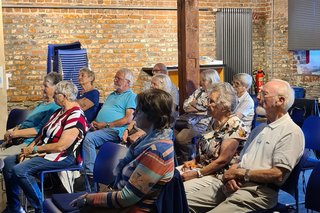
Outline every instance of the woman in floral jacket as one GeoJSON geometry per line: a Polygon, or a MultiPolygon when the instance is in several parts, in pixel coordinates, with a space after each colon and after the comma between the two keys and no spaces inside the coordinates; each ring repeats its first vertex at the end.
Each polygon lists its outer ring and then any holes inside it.
{"type": "Polygon", "coordinates": [[[235,91],[229,83],[218,83],[209,94],[208,99],[208,113],[210,113],[212,120],[208,127],[207,131],[201,137],[197,142],[197,154],[195,159],[190,161],[185,162],[181,169],[186,193],[195,193],[203,187],[209,186],[213,179],[217,178],[220,179],[224,171],[231,165],[233,161],[237,159],[247,137],[247,133],[244,129],[243,124],[241,121],[233,112],[237,104],[237,97],[235,91]]]}

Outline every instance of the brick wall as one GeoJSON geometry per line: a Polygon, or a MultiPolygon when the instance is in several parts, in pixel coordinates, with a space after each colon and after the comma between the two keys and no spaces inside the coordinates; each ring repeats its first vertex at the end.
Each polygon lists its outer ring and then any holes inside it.
{"type": "Polygon", "coordinates": [[[274,78],[278,78],[286,80],[292,85],[300,86],[306,88],[306,98],[316,98],[320,96],[320,83],[319,85],[320,76],[308,75],[303,75],[297,74],[297,58],[296,56],[300,53],[293,51],[287,51],[288,39],[288,6],[287,1],[279,0],[273,0],[273,7],[274,9],[272,14],[272,4],[269,6],[266,21],[266,64],[267,76],[269,79],[274,78]]]}
{"type": "MultiPolygon", "coordinates": [[[[87,50],[91,67],[96,73],[97,79],[95,84],[101,93],[101,102],[112,89],[112,81],[114,73],[119,67],[126,67],[133,70],[137,81],[134,87],[134,91],[139,92],[150,77],[141,71],[141,67],[150,66],[158,62],[162,62],[168,65],[176,65],[178,60],[177,47],[177,28],[176,11],[170,9],[176,7],[176,0],[60,0],[3,0],[3,12],[4,28],[6,71],[14,76],[10,79],[10,86],[16,88],[8,90],[8,96],[9,108],[23,104],[29,107],[41,99],[41,86],[43,77],[46,73],[47,43],[64,43],[80,41],[87,50]],[[51,8],[9,8],[9,5],[53,6],[51,8]],[[109,7],[109,9],[81,9],[80,6],[109,7]],[[168,10],[149,10],[145,7],[154,7],[165,8],[168,10]],[[146,10],[118,8],[121,7],[137,7],[144,8],[146,10]],[[54,8],[63,6],[66,8],[54,8]]],[[[200,11],[200,57],[205,55],[215,58],[215,13],[212,9],[227,7],[244,7],[253,9],[253,69],[261,67],[267,71],[269,77],[273,67],[272,77],[282,77],[291,82],[296,81],[302,85],[310,85],[319,79],[314,77],[308,78],[294,75],[296,68],[293,53],[286,51],[287,22],[286,5],[283,0],[274,0],[274,8],[270,0],[199,0],[199,8],[209,8],[210,11],[200,11]],[[273,41],[274,46],[273,51],[274,55],[272,60],[270,45],[273,41]],[[274,38],[272,41],[271,32],[272,22],[274,26],[274,38]],[[272,17],[272,7],[275,10],[272,17]]]]}

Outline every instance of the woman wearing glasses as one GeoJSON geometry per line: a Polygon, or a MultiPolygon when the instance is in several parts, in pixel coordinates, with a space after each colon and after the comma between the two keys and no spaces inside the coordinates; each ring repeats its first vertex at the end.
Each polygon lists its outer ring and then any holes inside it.
{"type": "Polygon", "coordinates": [[[35,212],[42,212],[42,196],[36,178],[40,171],[47,170],[65,168],[80,163],[82,160],[80,154],[81,148],[81,144],[88,129],[86,120],[84,114],[76,100],[78,91],[76,86],[72,82],[66,81],[62,81],[56,85],[56,89],[54,95],[54,100],[61,108],[56,111],[50,118],[47,124],[43,127],[40,135],[27,147],[22,149],[20,155],[13,155],[5,158],[5,166],[3,172],[6,186],[7,202],[7,206],[4,212],[23,212],[19,198],[19,188],[21,188],[26,196],[31,205],[35,210],[35,212]],[[24,158],[31,158],[25,161],[24,158]]]}
{"type": "Polygon", "coordinates": [[[159,89],[151,89],[137,95],[137,107],[135,113],[135,118],[137,126],[147,134],[130,146],[125,158],[120,161],[114,172],[118,175],[117,176],[114,189],[109,192],[88,194],[81,196],[72,202],[71,205],[81,207],[81,212],[155,212],[155,201],[164,185],[171,180],[174,170],[172,131],[170,127],[172,104],[172,98],[170,94],[159,89]]]}

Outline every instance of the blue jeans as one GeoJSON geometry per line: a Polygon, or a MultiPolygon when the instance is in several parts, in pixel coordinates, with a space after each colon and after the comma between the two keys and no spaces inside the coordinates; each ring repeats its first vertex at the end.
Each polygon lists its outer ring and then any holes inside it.
{"type": "Polygon", "coordinates": [[[46,170],[64,168],[69,167],[76,164],[75,156],[70,155],[65,159],[61,161],[56,162],[47,160],[41,157],[35,157],[24,161],[19,164],[16,163],[16,155],[13,155],[5,158],[5,165],[3,170],[3,174],[5,182],[7,199],[7,208],[13,212],[18,212],[20,208],[21,204],[19,198],[19,187],[22,189],[25,195],[32,206],[35,210],[35,212],[42,212],[42,195],[39,187],[37,183],[36,178],[41,171],[46,170]]]}
{"type": "Polygon", "coordinates": [[[92,174],[93,172],[94,163],[96,158],[96,149],[100,147],[102,145],[107,142],[111,142],[118,143],[120,142],[120,139],[118,135],[120,131],[110,128],[105,128],[91,132],[88,132],[84,140],[83,145],[84,153],[83,160],[83,164],[87,174],[92,174]]]}

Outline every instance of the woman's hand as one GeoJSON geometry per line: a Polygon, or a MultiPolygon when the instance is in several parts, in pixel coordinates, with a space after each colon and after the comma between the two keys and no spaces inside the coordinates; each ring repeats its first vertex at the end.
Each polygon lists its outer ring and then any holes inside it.
{"type": "Polygon", "coordinates": [[[6,132],[4,136],[4,140],[8,142],[11,142],[11,139],[14,137],[12,136],[13,130],[10,130],[6,131],[6,132]]]}
{"type": "Polygon", "coordinates": [[[181,174],[182,179],[183,181],[187,181],[198,177],[198,174],[196,170],[190,170],[192,171],[185,172],[181,174]]]}
{"type": "Polygon", "coordinates": [[[31,154],[33,153],[33,147],[35,146],[28,146],[21,149],[21,154],[22,154],[26,157],[27,157],[31,154]]]}
{"type": "Polygon", "coordinates": [[[184,162],[183,167],[182,165],[181,171],[186,172],[186,171],[194,169],[198,167],[196,163],[195,159],[192,160],[184,162]]]}
{"type": "Polygon", "coordinates": [[[84,206],[88,203],[87,201],[88,193],[84,193],[86,194],[80,196],[72,201],[71,201],[69,205],[71,206],[80,208],[84,206]]]}

